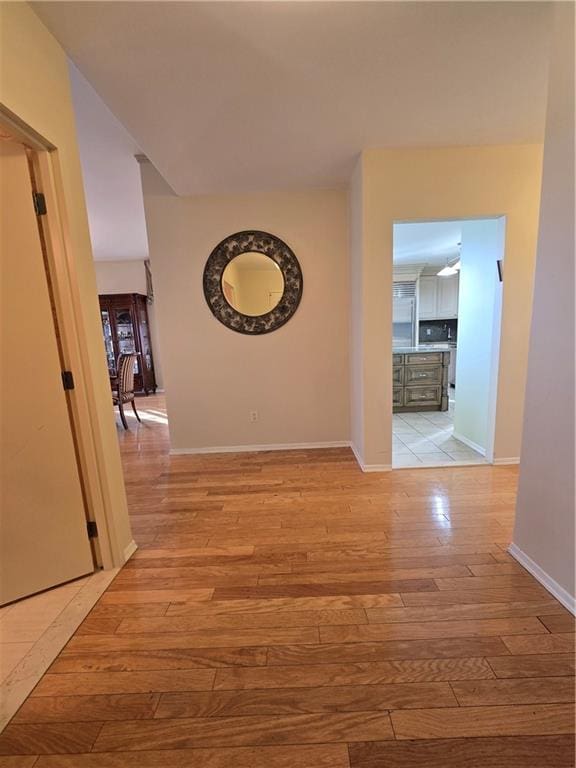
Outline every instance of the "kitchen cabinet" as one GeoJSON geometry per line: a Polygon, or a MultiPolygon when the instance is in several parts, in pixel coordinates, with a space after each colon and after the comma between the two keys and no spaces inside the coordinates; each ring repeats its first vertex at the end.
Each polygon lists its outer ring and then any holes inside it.
{"type": "Polygon", "coordinates": [[[439,278],[433,276],[428,277],[421,277],[419,280],[419,319],[436,319],[437,301],[437,283],[439,278]]]}
{"type": "Polygon", "coordinates": [[[447,351],[424,351],[420,348],[414,348],[413,352],[406,349],[404,354],[397,353],[393,355],[393,412],[444,411],[448,410],[448,370],[451,352],[447,351]]]}
{"type": "Polygon", "coordinates": [[[455,387],[456,371],[456,360],[457,348],[455,347],[451,350],[448,377],[448,382],[451,387],[455,387]]]}
{"type": "Polygon", "coordinates": [[[458,313],[459,276],[455,275],[450,277],[438,278],[437,307],[437,319],[447,319],[457,317],[458,313]]]}
{"type": "Polygon", "coordinates": [[[418,312],[419,320],[431,320],[457,318],[458,312],[459,275],[448,277],[424,276],[419,278],[419,307],[418,312]]]}

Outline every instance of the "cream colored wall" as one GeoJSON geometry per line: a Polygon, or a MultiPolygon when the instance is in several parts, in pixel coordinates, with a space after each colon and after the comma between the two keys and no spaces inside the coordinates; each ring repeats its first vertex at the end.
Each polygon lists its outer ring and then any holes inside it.
{"type": "MultiPolygon", "coordinates": [[[[130,260],[114,261],[103,260],[94,262],[96,273],[97,286],[98,294],[105,294],[138,293],[146,295],[147,287],[145,266],[143,260],[130,260]]],[[[163,389],[163,376],[159,338],[157,324],[155,303],[147,304],[150,334],[154,364],[155,377],[158,388],[163,389]]]]}
{"type": "Polygon", "coordinates": [[[94,443],[98,451],[100,483],[105,502],[110,528],[110,540],[116,563],[121,563],[132,542],[113,410],[110,401],[110,390],[101,332],[96,286],[71,98],[66,57],[63,50],[26,3],[0,3],[0,78],[2,103],[21,120],[57,147],[56,164],[63,192],[67,225],[66,238],[81,304],[78,320],[81,324],[81,338],[91,414],[94,443]]]}
{"type": "MultiPolygon", "coordinates": [[[[367,465],[391,465],[391,364],[392,226],[395,221],[471,218],[506,215],[506,273],[503,296],[502,337],[494,457],[501,460],[519,456],[522,427],[523,405],[540,190],[542,148],[538,145],[515,145],[455,148],[368,150],[362,156],[362,201],[363,205],[362,262],[363,301],[361,311],[364,376],[362,389],[364,436],[361,452],[367,465]]],[[[356,336],[351,354],[357,360],[359,342],[356,336]]],[[[356,401],[352,411],[360,412],[360,406],[356,401]]]]}
{"type": "Polygon", "coordinates": [[[574,362],[575,195],[574,188],[574,5],[557,3],[550,71],[540,225],[526,395],[526,415],[521,457],[519,486],[512,552],[575,612],[575,451],[574,447],[575,387],[574,362]]]}
{"type": "Polygon", "coordinates": [[[107,261],[94,261],[98,294],[130,293],[134,292],[146,295],[147,289],[145,268],[143,260],[107,261]]]}
{"type": "Polygon", "coordinates": [[[348,441],[349,429],[348,343],[348,305],[349,285],[347,243],[347,194],[343,191],[316,191],[223,197],[176,198],[163,186],[151,165],[142,165],[145,207],[163,356],[172,448],[184,450],[234,446],[318,443],[348,441]],[[303,271],[304,287],[301,304],[292,319],[275,333],[252,337],[231,331],[214,318],[205,301],[202,288],[203,269],[210,252],[225,236],[245,229],[261,229],[275,234],[287,242],[299,259],[303,271]],[[260,420],[251,424],[248,413],[257,409],[260,420]]]}

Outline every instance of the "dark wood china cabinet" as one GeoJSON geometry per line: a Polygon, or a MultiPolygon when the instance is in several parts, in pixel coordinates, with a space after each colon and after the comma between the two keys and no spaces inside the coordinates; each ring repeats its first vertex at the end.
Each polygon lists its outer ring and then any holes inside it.
{"type": "Polygon", "coordinates": [[[109,373],[111,380],[117,376],[116,366],[119,354],[134,352],[139,355],[135,368],[134,382],[136,391],[147,393],[156,391],[156,385],[147,308],[147,296],[136,293],[128,294],[108,294],[99,296],[101,319],[109,373]]]}

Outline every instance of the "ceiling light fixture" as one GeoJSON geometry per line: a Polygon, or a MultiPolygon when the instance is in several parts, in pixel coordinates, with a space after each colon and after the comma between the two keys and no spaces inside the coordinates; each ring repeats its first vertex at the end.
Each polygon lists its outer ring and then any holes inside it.
{"type": "Polygon", "coordinates": [[[458,274],[458,270],[453,267],[446,265],[445,267],[440,270],[437,274],[437,276],[441,277],[445,277],[452,276],[458,274]]]}

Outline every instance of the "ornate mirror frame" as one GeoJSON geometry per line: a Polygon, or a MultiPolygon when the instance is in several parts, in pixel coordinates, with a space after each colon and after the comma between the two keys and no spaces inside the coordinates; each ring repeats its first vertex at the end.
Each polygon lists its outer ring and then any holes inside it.
{"type": "Polygon", "coordinates": [[[295,313],[301,300],[303,289],[303,277],[299,262],[290,247],[278,237],[266,232],[255,230],[249,230],[236,233],[225,238],[212,251],[205,265],[203,276],[203,287],[205,299],[213,315],[226,327],[237,332],[250,335],[259,335],[272,332],[284,325],[295,313]],[[259,316],[249,316],[241,313],[231,306],[226,299],[222,287],[222,277],[227,264],[237,256],[249,252],[258,252],[272,259],[280,268],[284,281],[284,291],[279,302],[271,311],[259,316]]]}

